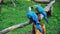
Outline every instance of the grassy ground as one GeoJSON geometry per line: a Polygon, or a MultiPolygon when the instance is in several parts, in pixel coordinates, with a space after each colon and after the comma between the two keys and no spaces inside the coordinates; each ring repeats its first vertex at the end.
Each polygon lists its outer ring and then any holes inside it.
{"type": "MultiPolygon", "coordinates": [[[[1,18],[2,16],[2,21],[0,21],[1,22],[0,25],[0,30],[2,30],[10,26],[21,23],[23,22],[23,23],[27,21],[28,21],[28,19],[26,15],[26,11],[25,13],[27,7],[35,4],[34,2],[30,2],[24,1],[26,2],[22,1],[19,1],[19,4],[16,4],[16,8],[15,6],[14,8],[12,4],[8,4],[4,5],[6,4],[2,5],[2,12],[1,16],[2,14],[1,18]]],[[[52,17],[49,17],[49,24],[46,24],[45,20],[42,20],[41,23],[45,23],[46,25],[46,34],[58,34],[60,30],[60,11],[59,13],[60,9],[60,6],[59,8],[60,5],[59,6],[60,3],[60,2],[56,2],[54,5],[54,12],[52,17]]],[[[32,26],[30,25],[23,28],[20,28],[12,31],[6,34],[25,34],[22,32],[26,32],[32,29],[32,26]]]]}

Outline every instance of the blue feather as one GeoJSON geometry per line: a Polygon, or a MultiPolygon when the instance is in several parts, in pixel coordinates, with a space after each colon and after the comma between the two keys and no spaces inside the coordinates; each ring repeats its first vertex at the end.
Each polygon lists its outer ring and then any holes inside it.
{"type": "Polygon", "coordinates": [[[47,23],[48,23],[47,13],[45,11],[40,5],[34,5],[37,9],[39,13],[40,13],[44,16],[47,23]]]}
{"type": "Polygon", "coordinates": [[[38,23],[39,23],[38,21],[38,17],[35,12],[32,11],[31,13],[29,9],[27,9],[27,13],[26,11],[27,15],[27,17],[35,23],[36,25],[36,27],[41,33],[42,31],[41,25],[40,27],[38,23]],[[30,19],[30,18],[31,18],[32,19],[30,19]]]}
{"type": "Polygon", "coordinates": [[[41,25],[38,24],[40,23],[36,24],[36,27],[41,33],[42,31],[41,25]]]}

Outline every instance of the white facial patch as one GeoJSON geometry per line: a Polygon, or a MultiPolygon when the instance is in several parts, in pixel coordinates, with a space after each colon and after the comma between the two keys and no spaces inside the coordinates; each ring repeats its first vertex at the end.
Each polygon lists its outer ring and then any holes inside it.
{"type": "Polygon", "coordinates": [[[31,7],[29,7],[30,12],[31,11],[31,7]]]}

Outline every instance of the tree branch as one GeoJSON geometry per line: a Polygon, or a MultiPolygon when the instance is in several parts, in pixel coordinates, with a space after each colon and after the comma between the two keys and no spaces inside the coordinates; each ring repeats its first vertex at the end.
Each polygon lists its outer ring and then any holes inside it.
{"type": "Polygon", "coordinates": [[[24,22],[26,23],[22,23],[20,24],[14,25],[5,29],[1,31],[0,30],[0,34],[4,34],[8,33],[8,32],[18,28],[22,28],[32,23],[28,22],[24,22]]]}
{"type": "Polygon", "coordinates": [[[49,11],[55,2],[55,0],[51,1],[44,9],[45,11],[49,11]]]}

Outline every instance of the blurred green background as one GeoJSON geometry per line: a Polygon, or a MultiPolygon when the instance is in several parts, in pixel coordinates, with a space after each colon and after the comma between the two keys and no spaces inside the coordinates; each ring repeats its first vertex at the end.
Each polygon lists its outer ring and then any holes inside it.
{"type": "MultiPolygon", "coordinates": [[[[2,7],[2,11],[1,9],[2,13],[0,15],[1,15],[1,19],[2,19],[0,22],[0,31],[6,28],[16,24],[23,23],[27,21],[29,21],[26,15],[26,11],[27,7],[31,6],[36,4],[36,3],[32,1],[29,1],[25,0],[27,1],[21,0],[17,0],[17,2],[15,1],[16,2],[16,6],[14,8],[13,4],[12,4],[8,3],[11,2],[8,0],[4,0],[4,2],[8,2],[7,4],[3,4],[2,7]]],[[[44,19],[40,22],[43,23],[46,25],[46,34],[59,34],[60,30],[60,0],[56,0],[56,2],[53,6],[54,8],[53,12],[54,10],[53,15],[53,16],[48,18],[49,20],[49,24],[46,24],[45,20],[44,19]]],[[[23,28],[20,28],[12,31],[6,34],[25,34],[25,32],[27,32],[31,30],[32,30],[32,25],[29,25],[23,28]]],[[[44,6],[43,4],[42,6],[44,6]]]]}

